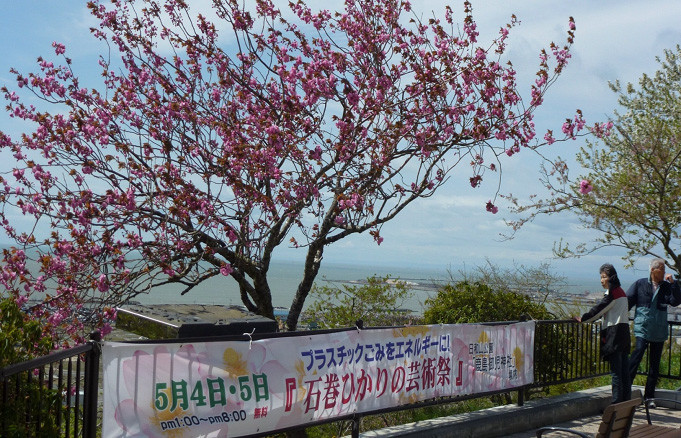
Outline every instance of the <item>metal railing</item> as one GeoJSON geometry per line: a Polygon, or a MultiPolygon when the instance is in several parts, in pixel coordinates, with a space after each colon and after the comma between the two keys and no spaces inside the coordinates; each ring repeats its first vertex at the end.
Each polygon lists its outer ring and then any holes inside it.
{"type": "MultiPolygon", "coordinates": [[[[0,436],[50,436],[95,438],[101,416],[101,410],[98,404],[101,348],[98,340],[95,336],[92,341],[80,346],[0,369],[0,378],[2,385],[0,396],[0,436]],[[21,420],[17,426],[16,418],[21,420]],[[16,431],[17,427],[25,429],[16,431]]],[[[535,336],[535,352],[534,383],[518,390],[518,403],[522,404],[526,390],[571,382],[609,374],[609,365],[599,357],[599,341],[600,324],[579,324],[571,320],[537,321],[535,336]]],[[[681,323],[669,322],[669,340],[663,353],[660,377],[681,380],[680,348],[676,341],[677,335],[681,335],[681,323]]],[[[488,396],[495,393],[486,393],[440,399],[363,414],[368,415],[447,403],[488,396]]],[[[253,335],[253,338],[281,337],[305,335],[328,332],[327,330],[253,335]]],[[[353,422],[353,436],[358,436],[360,415],[346,418],[337,418],[331,421],[349,420],[353,422]]],[[[643,359],[640,374],[647,374],[647,358],[643,359]]],[[[216,337],[202,339],[196,338],[192,341],[216,341],[216,337]]]]}
{"type": "Polygon", "coordinates": [[[99,333],[96,333],[90,342],[70,349],[58,351],[48,355],[0,369],[0,436],[5,437],[76,437],[95,438],[97,433],[100,360],[101,354],[99,333]]]}
{"type": "MultiPolygon", "coordinates": [[[[535,382],[532,387],[550,386],[609,374],[609,365],[599,357],[599,343],[600,323],[586,324],[578,324],[571,320],[559,321],[537,321],[535,336],[535,382]],[[559,359],[565,360],[563,364],[557,361],[559,359]]],[[[675,380],[681,380],[681,322],[669,321],[667,339],[662,354],[659,377],[675,380]]],[[[649,358],[646,352],[639,367],[639,375],[647,375],[649,368],[649,358]]],[[[633,328],[632,328],[632,349],[634,341],[633,328]]]]}
{"type": "Polygon", "coordinates": [[[599,355],[601,323],[581,324],[573,320],[557,320],[555,321],[536,321],[534,356],[535,360],[534,383],[530,387],[542,387],[571,382],[605,375],[610,372],[608,363],[602,360],[599,355]]]}
{"type": "MultiPolygon", "coordinates": [[[[663,351],[659,373],[659,378],[666,378],[676,380],[681,380],[681,322],[673,321],[668,322],[668,340],[663,351]]],[[[648,357],[646,353],[642,361],[642,366],[644,366],[644,371],[640,371],[640,374],[647,374],[648,366],[648,357]]]]}

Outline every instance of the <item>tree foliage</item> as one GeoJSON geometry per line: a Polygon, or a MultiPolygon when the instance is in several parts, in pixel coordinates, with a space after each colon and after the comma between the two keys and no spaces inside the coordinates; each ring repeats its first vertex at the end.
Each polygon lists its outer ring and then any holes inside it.
{"type": "MultiPolygon", "coordinates": [[[[238,282],[243,303],[249,310],[272,318],[273,310],[268,271],[278,246],[288,244],[305,251],[304,273],[290,308],[287,325],[293,331],[321,263],[325,247],[353,234],[367,232],[380,244],[380,229],[414,200],[432,195],[459,164],[468,165],[471,186],[478,187],[486,173],[499,171],[501,157],[539,146],[532,120],[534,112],[567,63],[574,34],[572,19],[564,46],[553,44],[541,54],[529,101],[524,101],[517,90],[514,66],[503,63],[509,31],[518,23],[514,17],[488,45],[480,42],[470,3],[465,2],[460,26],[452,9],[424,22],[405,0],[347,1],[343,12],[315,11],[301,1],[290,2],[288,10],[281,10],[268,0],[256,0],[249,9],[236,0],[213,1],[214,20],[192,12],[187,2],[146,0],[115,1],[97,0],[87,3],[98,24],[91,33],[110,50],[101,60],[101,87],[88,89],[79,79],[63,44],[52,43],[58,62],[39,57],[37,73],[15,72],[19,89],[2,88],[11,117],[35,123],[36,128],[17,139],[0,132],[0,148],[16,165],[0,177],[0,223],[15,245],[5,253],[1,283],[16,295],[43,296],[54,311],[36,309],[36,315],[67,322],[76,330],[82,321],[67,317],[88,301],[101,310],[172,283],[184,286],[183,295],[208,278],[225,275],[238,282]],[[39,272],[30,271],[25,265],[30,258],[39,265],[39,272]]],[[[585,126],[580,114],[563,129],[569,139],[585,126]]],[[[485,208],[496,213],[492,200],[485,208]]]]}
{"type": "Polygon", "coordinates": [[[366,279],[366,283],[359,285],[343,284],[339,287],[314,285],[310,295],[315,301],[304,311],[304,320],[317,323],[320,328],[353,327],[358,320],[362,320],[364,326],[386,326],[401,325],[409,322],[411,311],[403,307],[405,302],[412,294],[404,282],[391,279],[390,276],[382,277],[373,276],[366,279]]]}
{"type": "Polygon", "coordinates": [[[21,309],[14,299],[0,295],[0,368],[50,353],[54,346],[54,340],[43,335],[43,330],[38,321],[31,320],[21,309]]]}
{"type": "Polygon", "coordinates": [[[562,240],[553,248],[557,254],[565,257],[586,255],[606,246],[619,247],[626,251],[624,258],[631,266],[637,258],[647,255],[666,258],[677,273],[681,273],[680,235],[681,227],[681,100],[681,45],[674,50],[664,50],[664,58],[657,58],[661,68],[652,76],[643,74],[636,85],[630,83],[625,86],[617,82],[611,84],[612,90],[617,93],[620,110],[615,112],[611,125],[613,131],[596,142],[588,142],[580,150],[576,158],[584,173],[575,178],[570,176],[566,161],[558,160],[554,167],[544,170],[542,181],[550,191],[550,196],[522,205],[516,200],[516,211],[528,215],[513,225],[517,228],[538,215],[573,212],[585,227],[598,231],[600,235],[592,242],[579,242],[576,246],[562,240]]]}
{"type": "Polygon", "coordinates": [[[494,263],[490,259],[486,259],[486,264],[476,266],[470,271],[463,270],[459,272],[461,278],[470,283],[482,283],[497,291],[520,291],[532,294],[533,298],[543,304],[550,298],[552,293],[564,293],[567,285],[567,278],[553,272],[550,262],[542,262],[535,266],[528,266],[514,262],[512,267],[504,268],[494,263]]]}
{"type": "Polygon", "coordinates": [[[520,292],[508,290],[495,290],[485,283],[462,281],[454,284],[448,284],[440,288],[436,296],[425,301],[424,320],[427,324],[442,324],[475,323],[502,321],[512,321],[532,319],[549,319],[551,315],[544,305],[536,302],[528,295],[520,292]]]}
{"type": "MultiPolygon", "coordinates": [[[[57,425],[57,412],[63,408],[60,388],[47,388],[35,377],[27,379],[25,372],[7,378],[3,383],[3,399],[0,403],[0,423],[7,438],[20,438],[28,436],[45,437],[59,436],[60,431],[57,425]]],[[[0,369],[50,353],[53,349],[55,340],[45,335],[40,323],[29,318],[14,299],[0,295],[0,369]]]]}

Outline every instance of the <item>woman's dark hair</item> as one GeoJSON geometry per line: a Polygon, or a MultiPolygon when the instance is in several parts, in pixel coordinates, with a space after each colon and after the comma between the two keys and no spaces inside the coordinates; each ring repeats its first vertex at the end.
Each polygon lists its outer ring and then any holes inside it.
{"type": "Polygon", "coordinates": [[[617,287],[621,286],[621,284],[616,271],[612,264],[606,263],[601,266],[598,273],[604,273],[608,276],[609,280],[609,289],[613,289],[617,287]]]}

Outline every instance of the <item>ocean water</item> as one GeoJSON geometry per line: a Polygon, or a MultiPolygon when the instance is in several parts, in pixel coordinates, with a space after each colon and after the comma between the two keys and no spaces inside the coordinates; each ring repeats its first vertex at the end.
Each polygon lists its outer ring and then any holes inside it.
{"type": "MultiPolygon", "coordinates": [[[[443,284],[460,275],[460,270],[444,267],[440,269],[426,267],[382,266],[359,265],[323,262],[314,284],[321,286],[341,286],[345,284],[359,284],[371,276],[387,276],[407,282],[412,293],[411,298],[404,302],[401,307],[418,314],[422,313],[425,300],[436,295],[438,285],[443,284]]],[[[243,305],[237,283],[231,277],[217,276],[205,281],[184,295],[180,294],[183,288],[179,286],[168,285],[137,296],[133,300],[145,305],[164,304],[194,304],[243,305]]],[[[274,306],[286,309],[290,307],[303,273],[303,263],[299,261],[278,261],[272,263],[268,276],[274,306]]],[[[600,293],[600,285],[597,276],[584,278],[572,276],[566,278],[567,284],[563,290],[557,290],[558,294],[577,295],[600,293]]],[[[306,306],[313,302],[313,297],[307,297],[306,306]]],[[[37,265],[29,263],[27,267],[37,269],[37,265]]]]}
{"type": "MultiPolygon", "coordinates": [[[[450,273],[445,269],[440,270],[429,268],[373,266],[344,264],[322,263],[315,285],[339,286],[345,284],[360,283],[371,275],[382,276],[389,275],[393,278],[408,282],[413,296],[401,306],[417,313],[422,313],[424,300],[436,294],[436,288],[432,285],[443,284],[450,280],[450,273]]],[[[233,279],[219,276],[211,278],[184,295],[180,295],[181,287],[168,286],[134,298],[142,304],[151,305],[160,303],[171,304],[201,304],[242,305],[237,283],[233,279]]],[[[272,262],[268,278],[272,292],[274,307],[289,308],[302,277],[303,267],[302,262],[272,262]]],[[[597,279],[567,278],[566,291],[558,291],[570,294],[579,294],[599,292],[600,286],[597,279]]],[[[312,297],[307,297],[306,306],[312,302],[312,297]]]]}
{"type": "MultiPolygon", "coordinates": [[[[445,282],[450,276],[445,270],[440,271],[433,269],[375,266],[323,263],[315,281],[317,285],[337,286],[350,283],[358,283],[373,275],[380,276],[389,275],[393,278],[409,282],[414,297],[405,303],[403,307],[419,312],[425,299],[436,293],[429,285],[445,282]]],[[[174,304],[203,304],[242,305],[238,285],[233,279],[226,277],[213,277],[184,295],[180,295],[182,288],[178,286],[166,286],[162,289],[156,289],[147,294],[137,296],[134,300],[146,305],[161,303],[174,304]]],[[[303,273],[303,264],[299,262],[277,262],[272,263],[268,277],[272,293],[274,306],[288,308],[292,301],[303,273]]],[[[309,297],[306,304],[312,301],[309,297]]]]}

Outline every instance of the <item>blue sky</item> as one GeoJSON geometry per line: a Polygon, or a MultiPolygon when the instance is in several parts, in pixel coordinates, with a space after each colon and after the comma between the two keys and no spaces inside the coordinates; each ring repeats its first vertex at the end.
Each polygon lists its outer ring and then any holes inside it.
{"type": "MultiPolygon", "coordinates": [[[[651,74],[658,68],[654,58],[681,43],[681,2],[676,0],[618,1],[491,0],[473,1],[473,12],[482,38],[493,37],[514,13],[522,23],[511,32],[509,56],[521,78],[522,91],[528,90],[538,63],[538,52],[552,41],[563,44],[569,16],[575,17],[577,29],[571,62],[563,76],[547,96],[544,107],[537,113],[536,124],[540,134],[549,128],[559,132],[563,120],[580,107],[588,121],[606,120],[616,107],[616,96],[608,89],[608,81],[636,82],[643,72],[651,74]]],[[[468,168],[461,168],[461,173],[456,176],[434,197],[420,201],[382,229],[383,243],[378,247],[369,235],[352,236],[326,249],[325,262],[391,266],[419,266],[442,270],[483,264],[486,258],[499,265],[508,266],[514,263],[533,265],[552,259],[553,242],[561,238],[577,243],[594,235],[590,231],[581,229],[574,217],[567,215],[542,218],[527,226],[511,241],[502,241],[498,234],[508,232],[503,220],[508,214],[505,203],[499,202],[500,211],[496,216],[486,213],[484,203],[494,196],[498,184],[491,178],[478,189],[471,189],[467,182],[468,168]]],[[[0,84],[14,87],[14,79],[8,70],[13,66],[24,72],[30,72],[38,55],[52,57],[51,41],[63,42],[74,61],[75,72],[85,75],[97,71],[96,61],[101,48],[89,34],[88,28],[95,23],[89,17],[84,1],[29,0],[24,2],[5,2],[0,19],[0,84]]],[[[529,153],[522,153],[504,163],[501,192],[525,196],[542,191],[538,181],[538,161],[529,153]]],[[[572,276],[593,276],[597,285],[597,267],[607,261],[621,268],[623,251],[615,249],[604,249],[592,256],[577,260],[552,260],[556,273],[572,276]]],[[[555,145],[544,151],[548,156],[573,156],[581,143],[577,141],[555,145]]],[[[432,11],[443,11],[443,1],[422,0],[412,2],[414,8],[428,18],[432,11]]],[[[0,116],[0,130],[15,134],[23,127],[2,112],[0,116]]],[[[302,252],[283,248],[278,255],[281,260],[302,259],[302,252]]],[[[647,260],[643,260],[622,277],[645,275],[647,260]]],[[[206,8],[209,2],[195,0],[190,3],[198,8],[206,8]]],[[[449,2],[460,14],[462,2],[449,2]]]]}

